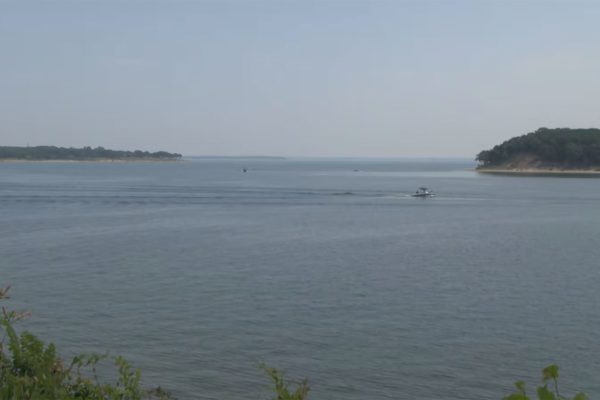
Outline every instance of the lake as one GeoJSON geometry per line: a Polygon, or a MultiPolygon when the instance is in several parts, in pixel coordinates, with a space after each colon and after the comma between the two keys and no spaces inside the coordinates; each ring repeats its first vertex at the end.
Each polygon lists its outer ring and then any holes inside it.
{"type": "Polygon", "coordinates": [[[531,385],[539,383],[542,367],[554,362],[561,366],[562,391],[584,390],[593,398],[600,396],[600,195],[599,178],[527,177],[478,175],[469,160],[287,159],[194,159],[177,163],[0,163],[0,285],[13,285],[10,307],[31,310],[34,316],[19,325],[57,344],[65,357],[82,351],[120,353],[141,369],[146,385],[159,384],[181,399],[263,399],[269,396],[269,382],[258,366],[262,362],[281,369],[292,379],[308,378],[312,400],[423,399],[499,399],[508,394],[515,380],[524,379],[531,385]],[[422,200],[409,196],[420,186],[430,187],[439,196],[422,200]]]}

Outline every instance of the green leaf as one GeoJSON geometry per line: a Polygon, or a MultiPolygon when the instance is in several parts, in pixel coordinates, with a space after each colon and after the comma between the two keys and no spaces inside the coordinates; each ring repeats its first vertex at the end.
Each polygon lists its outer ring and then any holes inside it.
{"type": "Polygon", "coordinates": [[[515,381],[515,386],[520,393],[525,394],[525,382],[523,381],[517,381],[516,383],[515,381]]]}
{"type": "Polygon", "coordinates": [[[530,399],[521,393],[514,393],[516,394],[512,394],[503,398],[503,400],[530,400],[530,399]]]}
{"type": "Polygon", "coordinates": [[[543,372],[543,380],[546,381],[551,379],[555,380],[558,379],[558,367],[556,364],[552,364],[543,369],[542,374],[543,372]]]}
{"type": "Polygon", "coordinates": [[[538,399],[541,400],[556,400],[555,394],[548,390],[547,386],[542,386],[544,387],[538,387],[537,389],[538,399]]]}
{"type": "Polygon", "coordinates": [[[574,396],[573,400],[589,400],[586,394],[584,393],[579,393],[574,396]]]}

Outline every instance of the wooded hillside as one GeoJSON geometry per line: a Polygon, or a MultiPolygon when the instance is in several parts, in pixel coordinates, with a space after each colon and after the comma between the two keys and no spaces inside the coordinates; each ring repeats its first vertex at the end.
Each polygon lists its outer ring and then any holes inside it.
{"type": "Polygon", "coordinates": [[[509,164],[520,157],[526,156],[537,166],[547,166],[567,168],[588,168],[600,166],[600,129],[579,129],[559,128],[553,129],[541,128],[533,132],[507,140],[501,144],[495,146],[491,149],[480,152],[476,158],[480,163],[480,167],[495,167],[509,164]]]}

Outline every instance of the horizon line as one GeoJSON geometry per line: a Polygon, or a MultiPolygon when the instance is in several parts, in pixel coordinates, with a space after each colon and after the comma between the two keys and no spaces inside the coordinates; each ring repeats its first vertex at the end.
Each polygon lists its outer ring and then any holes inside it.
{"type": "Polygon", "coordinates": [[[318,156],[296,155],[291,156],[283,155],[225,155],[221,154],[211,155],[188,155],[184,154],[182,158],[211,158],[246,159],[250,158],[259,159],[386,159],[390,160],[397,159],[412,159],[416,160],[431,159],[460,160],[471,160],[475,161],[475,157],[463,156],[363,156],[359,155],[347,156],[318,156]]]}

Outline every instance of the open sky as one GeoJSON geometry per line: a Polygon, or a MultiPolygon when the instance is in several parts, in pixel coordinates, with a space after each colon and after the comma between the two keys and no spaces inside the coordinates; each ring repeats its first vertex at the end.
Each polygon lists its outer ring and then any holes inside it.
{"type": "Polygon", "coordinates": [[[373,156],[394,157],[473,157],[478,151],[509,138],[542,127],[600,127],[600,1],[568,1],[284,1],[54,1],[0,0],[0,145],[104,146],[108,148],[176,151],[188,155],[373,156]]]}

